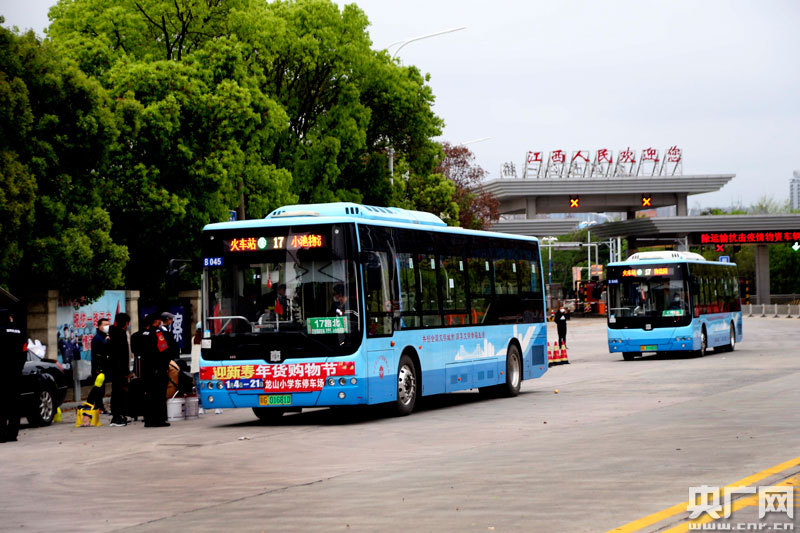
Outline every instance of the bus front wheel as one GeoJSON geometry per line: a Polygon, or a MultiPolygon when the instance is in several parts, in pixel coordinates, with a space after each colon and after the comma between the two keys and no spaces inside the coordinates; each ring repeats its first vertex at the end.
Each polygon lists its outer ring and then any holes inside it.
{"type": "Polygon", "coordinates": [[[707,353],[707,334],[704,326],[701,331],[700,340],[700,350],[696,351],[696,355],[700,357],[704,357],[707,353]]]}
{"type": "Polygon", "coordinates": [[[411,414],[415,405],[417,394],[417,376],[416,367],[413,361],[409,356],[405,354],[401,356],[397,373],[397,396],[395,404],[395,411],[398,416],[405,416],[411,414]]]}
{"type": "Polygon", "coordinates": [[[733,352],[735,349],[736,341],[735,332],[735,328],[732,322],[730,326],[729,342],[724,348],[725,351],[733,352]]]}
{"type": "Polygon", "coordinates": [[[623,352],[623,359],[626,361],[632,361],[640,353],[636,352],[623,352]]]}
{"type": "Polygon", "coordinates": [[[254,413],[258,418],[260,422],[265,423],[273,423],[280,419],[283,415],[286,409],[278,408],[258,408],[254,407],[252,409],[254,413]]]}

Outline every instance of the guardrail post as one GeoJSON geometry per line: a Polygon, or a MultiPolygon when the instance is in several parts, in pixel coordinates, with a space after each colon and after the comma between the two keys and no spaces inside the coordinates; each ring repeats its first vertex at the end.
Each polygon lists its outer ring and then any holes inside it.
{"type": "Polygon", "coordinates": [[[779,317],[778,310],[778,303],[774,304],[774,313],[775,313],[773,317],[775,318],[779,317]]]}
{"type": "Polygon", "coordinates": [[[747,305],[749,305],[749,312],[748,317],[752,317],[753,315],[753,304],[751,303],[747,305]]]}
{"type": "Polygon", "coordinates": [[[791,303],[787,305],[787,314],[786,318],[792,318],[791,311],[791,303]]]}
{"type": "Polygon", "coordinates": [[[766,304],[761,303],[761,317],[766,317],[766,313],[765,308],[766,310],[766,304]]]}

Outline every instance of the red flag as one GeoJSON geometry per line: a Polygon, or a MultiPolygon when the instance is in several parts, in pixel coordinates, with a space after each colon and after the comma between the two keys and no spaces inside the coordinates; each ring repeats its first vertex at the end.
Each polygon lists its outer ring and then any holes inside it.
{"type": "Polygon", "coordinates": [[[283,315],[284,311],[279,299],[276,299],[275,306],[275,311],[278,316],[283,315]]]}

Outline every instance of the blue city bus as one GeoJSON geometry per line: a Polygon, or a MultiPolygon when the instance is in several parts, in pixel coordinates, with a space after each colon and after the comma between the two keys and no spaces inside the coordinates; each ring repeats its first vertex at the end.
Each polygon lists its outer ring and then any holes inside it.
{"type": "Polygon", "coordinates": [[[522,380],[540,377],[547,371],[544,283],[536,238],[450,227],[431,213],[345,203],[283,206],[262,219],[206,225],[202,234],[203,276],[203,334],[200,367],[200,397],[204,408],[250,407],[263,422],[306,407],[388,404],[399,415],[411,414],[418,397],[476,388],[482,392],[512,396],[518,394],[522,380]]]}
{"type": "Polygon", "coordinates": [[[609,263],[607,271],[608,344],[610,353],[621,353],[627,362],[639,355],[660,352],[692,352],[703,357],[709,348],[719,351],[732,351],[742,338],[742,316],[739,295],[737,268],[735,264],[705,260],[701,255],[689,252],[637,252],[623,262],[609,263]]]}

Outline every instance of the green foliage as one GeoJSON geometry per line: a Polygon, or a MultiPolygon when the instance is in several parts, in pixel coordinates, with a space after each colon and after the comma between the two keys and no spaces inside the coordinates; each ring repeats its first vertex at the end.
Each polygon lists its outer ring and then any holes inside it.
{"type": "Polygon", "coordinates": [[[2,184],[0,208],[0,276],[8,287],[23,294],[28,290],[61,287],[63,297],[85,296],[91,299],[100,295],[103,289],[120,286],[127,255],[125,248],[112,242],[109,235],[110,225],[100,192],[110,147],[117,134],[114,118],[108,108],[108,99],[98,83],[90,79],[73,64],[62,59],[49,43],[40,43],[32,32],[21,35],[0,27],[0,180],[2,184]]]}
{"type": "Polygon", "coordinates": [[[477,229],[487,229],[491,224],[499,219],[499,202],[493,195],[481,190],[480,185],[486,173],[482,168],[474,163],[474,156],[470,150],[462,145],[455,145],[445,142],[442,147],[442,156],[435,171],[442,174],[456,186],[453,198],[459,209],[459,225],[466,228],[477,229]]]}
{"type": "Polygon", "coordinates": [[[49,35],[57,47],[103,84],[110,96],[120,135],[110,145],[107,183],[100,189],[112,215],[114,239],[130,248],[131,260],[127,273],[128,285],[145,290],[158,290],[168,258],[199,256],[196,242],[203,224],[226,219],[228,210],[243,207],[248,218],[261,217],[279,205],[298,202],[361,201],[379,205],[401,202],[410,207],[429,209],[455,222],[458,210],[452,202],[453,189],[433,172],[441,147],[430,139],[441,133],[442,121],[432,113],[433,95],[426,78],[414,67],[402,67],[385,52],[372,51],[364,13],[353,4],[341,9],[328,0],[277,1],[233,0],[223,2],[200,0],[62,0],[51,9],[49,35]],[[395,149],[397,162],[411,177],[392,180],[388,172],[387,150],[395,149]]]}

